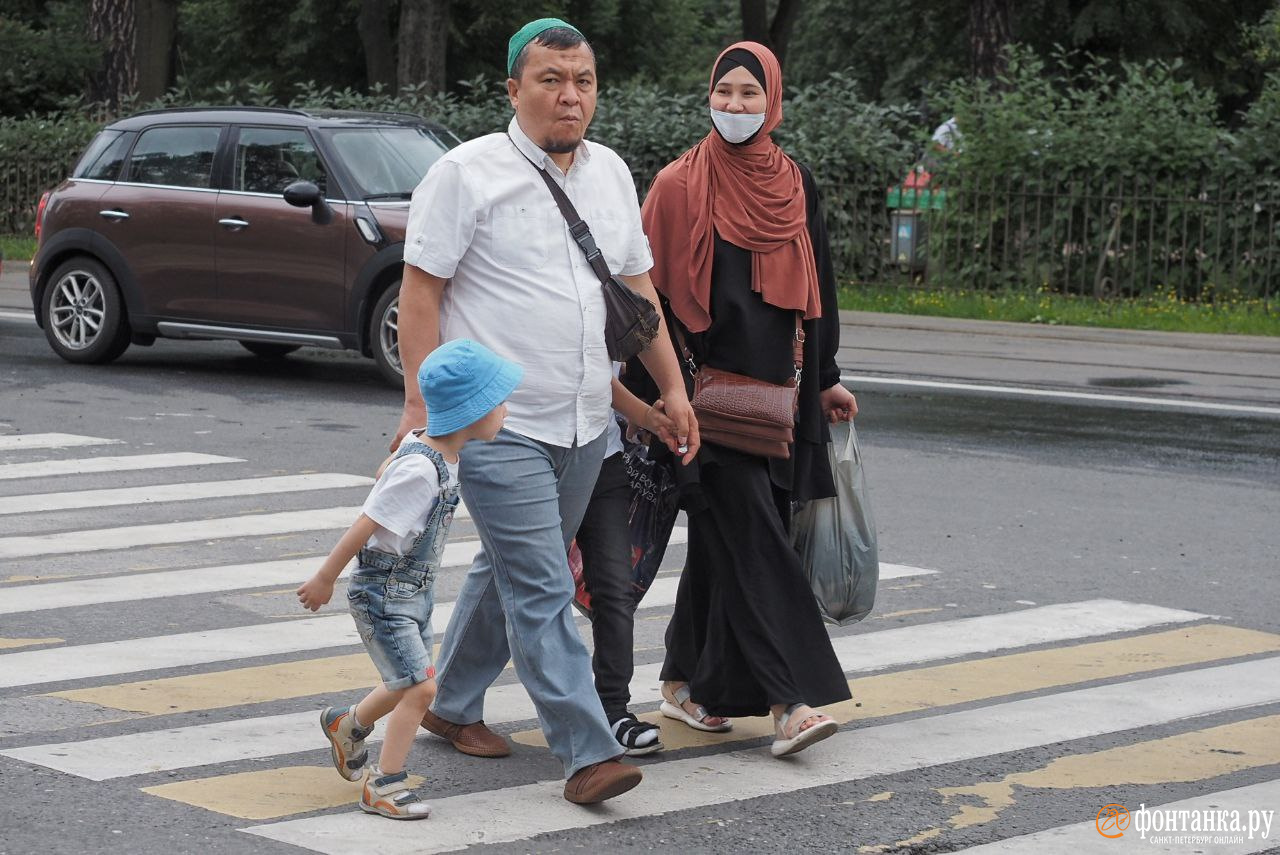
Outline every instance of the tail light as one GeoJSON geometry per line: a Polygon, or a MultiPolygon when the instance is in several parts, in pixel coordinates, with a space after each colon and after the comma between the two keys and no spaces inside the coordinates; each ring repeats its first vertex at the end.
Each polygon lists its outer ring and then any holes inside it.
{"type": "Polygon", "coordinates": [[[40,238],[42,227],[42,221],[50,195],[50,191],[46,191],[40,198],[38,205],[34,228],[35,237],[38,243],[40,238]]]}

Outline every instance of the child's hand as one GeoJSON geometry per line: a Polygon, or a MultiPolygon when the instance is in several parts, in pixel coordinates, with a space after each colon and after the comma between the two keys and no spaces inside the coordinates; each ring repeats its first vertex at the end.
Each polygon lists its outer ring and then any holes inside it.
{"type": "Polygon", "coordinates": [[[296,592],[302,606],[314,612],[331,600],[334,588],[334,583],[323,578],[318,573],[298,588],[296,592]]]}

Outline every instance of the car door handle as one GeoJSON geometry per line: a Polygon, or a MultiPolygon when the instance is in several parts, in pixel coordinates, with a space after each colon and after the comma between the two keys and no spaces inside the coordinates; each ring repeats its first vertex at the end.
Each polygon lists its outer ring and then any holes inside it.
{"type": "Polygon", "coordinates": [[[99,215],[107,219],[119,221],[126,220],[131,216],[127,213],[119,210],[108,209],[99,211],[99,215]]]}
{"type": "Polygon", "coordinates": [[[229,217],[218,220],[218,223],[227,228],[236,230],[245,228],[249,226],[249,222],[238,217],[229,217]]]}

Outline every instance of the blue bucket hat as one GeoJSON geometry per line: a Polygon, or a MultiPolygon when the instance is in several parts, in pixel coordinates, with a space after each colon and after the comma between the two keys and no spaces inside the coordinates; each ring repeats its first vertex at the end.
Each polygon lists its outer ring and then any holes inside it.
{"type": "Polygon", "coordinates": [[[428,412],[427,435],[433,437],[448,434],[465,428],[479,420],[505,401],[518,384],[523,374],[523,367],[500,357],[484,346],[470,339],[456,339],[439,346],[424,360],[418,373],[418,380],[428,412]]]}

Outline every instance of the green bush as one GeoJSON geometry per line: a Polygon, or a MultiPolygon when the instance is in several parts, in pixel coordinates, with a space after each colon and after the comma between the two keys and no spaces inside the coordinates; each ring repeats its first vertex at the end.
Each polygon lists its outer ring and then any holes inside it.
{"type": "Polygon", "coordinates": [[[1256,180],[1277,161],[1271,141],[1280,125],[1280,99],[1274,91],[1258,102],[1239,136],[1227,132],[1215,119],[1215,95],[1181,78],[1178,64],[1087,62],[1078,73],[1072,56],[1060,54],[1049,64],[1026,51],[1013,51],[1006,76],[995,82],[955,82],[944,90],[941,100],[953,107],[961,142],[953,153],[935,157],[937,182],[947,190],[945,209],[928,214],[931,276],[939,284],[970,288],[1034,288],[1099,297],[1147,295],[1170,289],[1184,299],[1209,299],[1232,288],[1253,297],[1275,293],[1270,269],[1280,267],[1273,236],[1275,194],[1256,180]]]}

